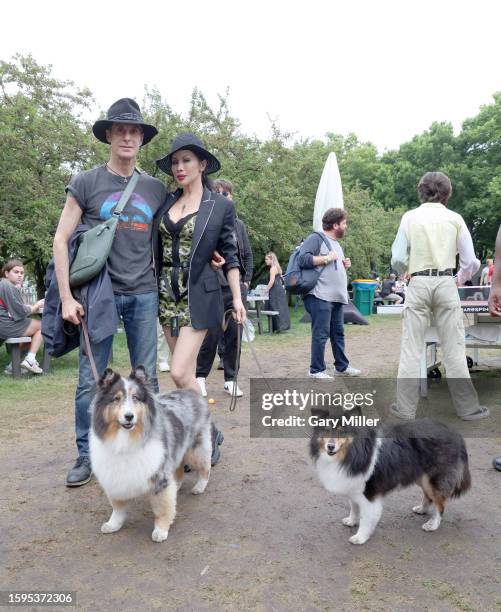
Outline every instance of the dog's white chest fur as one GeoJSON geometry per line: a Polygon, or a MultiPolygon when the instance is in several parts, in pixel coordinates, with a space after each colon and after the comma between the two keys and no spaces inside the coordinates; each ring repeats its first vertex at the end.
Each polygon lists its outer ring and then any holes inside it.
{"type": "Polygon", "coordinates": [[[325,454],[321,454],[318,458],[316,463],[316,467],[319,479],[325,488],[330,492],[339,495],[343,495],[351,497],[364,491],[366,479],[365,474],[354,476],[348,475],[345,469],[341,467],[337,461],[334,461],[325,454]]]}
{"type": "Polygon", "coordinates": [[[130,446],[125,444],[127,432],[121,430],[114,441],[104,441],[99,438],[91,430],[89,440],[92,469],[97,479],[109,498],[116,500],[125,500],[135,498],[148,492],[151,487],[150,479],[160,468],[164,460],[164,447],[159,439],[151,439],[145,445],[130,446]]]}

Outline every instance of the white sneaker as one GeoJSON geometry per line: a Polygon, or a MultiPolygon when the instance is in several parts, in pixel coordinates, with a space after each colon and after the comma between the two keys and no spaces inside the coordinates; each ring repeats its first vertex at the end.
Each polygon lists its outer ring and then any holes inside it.
{"type": "MultiPolygon", "coordinates": [[[[10,363],[5,367],[4,372],[4,374],[10,376],[13,374],[12,365],[12,363],[10,363]]],[[[28,373],[26,370],[22,369],[21,370],[21,375],[28,375],[28,373]]]]}
{"type": "Polygon", "coordinates": [[[43,374],[43,370],[42,369],[39,365],[36,359],[32,362],[29,362],[27,358],[26,358],[21,362],[20,366],[25,369],[35,374],[43,374]]]}
{"type": "Polygon", "coordinates": [[[236,397],[241,397],[243,396],[243,392],[241,390],[238,386],[238,384],[235,384],[234,381],[228,381],[224,383],[224,391],[230,395],[236,395],[236,397]],[[236,385],[236,390],[235,388],[236,385]]]}
{"type": "Polygon", "coordinates": [[[334,376],[329,375],[325,370],[320,372],[314,373],[309,372],[308,374],[310,378],[325,379],[334,379],[334,376]]]}
{"type": "Polygon", "coordinates": [[[162,372],[170,372],[170,367],[167,361],[165,360],[160,360],[158,364],[159,371],[162,372]]]}
{"type": "Polygon", "coordinates": [[[362,374],[361,370],[349,366],[342,372],[336,371],[337,376],[338,375],[345,376],[358,376],[362,374]]]}
{"type": "Polygon", "coordinates": [[[207,393],[205,381],[206,379],[203,377],[197,377],[196,379],[199,386],[201,390],[202,397],[207,397],[207,393]]]}

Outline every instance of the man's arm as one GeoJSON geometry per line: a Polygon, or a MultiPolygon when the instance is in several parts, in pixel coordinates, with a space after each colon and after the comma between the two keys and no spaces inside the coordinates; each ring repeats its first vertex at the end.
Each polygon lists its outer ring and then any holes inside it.
{"type": "Polygon", "coordinates": [[[68,195],[59,222],[54,238],[53,247],[53,251],[55,263],[55,269],[62,306],[62,314],[64,319],[70,321],[75,324],[79,324],[78,314],[84,315],[83,307],[73,298],[69,284],[69,271],[68,244],[72,235],[80,221],[82,212],[74,196],[68,195]]]}
{"type": "Polygon", "coordinates": [[[501,316],[501,226],[500,224],[495,245],[495,256],[493,280],[489,296],[488,307],[489,305],[489,311],[492,316],[501,316]]]}
{"type": "Polygon", "coordinates": [[[392,246],[391,267],[398,271],[400,274],[404,274],[408,270],[409,254],[409,244],[407,236],[405,214],[402,218],[398,231],[392,246]]]}
{"type": "Polygon", "coordinates": [[[480,267],[480,263],[475,254],[471,235],[463,219],[461,217],[461,226],[458,240],[459,268],[457,276],[459,286],[464,284],[466,281],[470,280],[480,267]]]}
{"type": "Polygon", "coordinates": [[[311,234],[304,242],[300,248],[300,253],[298,261],[300,268],[311,269],[320,265],[326,265],[329,263],[338,259],[338,255],[334,250],[325,255],[318,255],[321,249],[322,239],[318,234],[311,234]]]}

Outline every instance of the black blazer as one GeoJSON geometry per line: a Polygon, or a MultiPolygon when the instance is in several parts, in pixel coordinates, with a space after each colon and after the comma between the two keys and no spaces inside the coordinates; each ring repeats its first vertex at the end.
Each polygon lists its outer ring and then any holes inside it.
{"type": "MultiPolygon", "coordinates": [[[[192,326],[196,329],[204,329],[222,325],[223,309],[222,294],[217,274],[212,268],[210,263],[215,249],[225,258],[224,271],[234,268],[239,268],[238,250],[234,237],[235,213],[233,204],[223,196],[204,188],[201,204],[196,218],[190,254],[190,267],[188,279],[188,302],[192,326]]],[[[183,193],[179,188],[176,192],[168,194],[166,201],[156,215],[153,226],[153,250],[158,280],[162,272],[163,248],[159,228],[161,220],[183,193]]]]}

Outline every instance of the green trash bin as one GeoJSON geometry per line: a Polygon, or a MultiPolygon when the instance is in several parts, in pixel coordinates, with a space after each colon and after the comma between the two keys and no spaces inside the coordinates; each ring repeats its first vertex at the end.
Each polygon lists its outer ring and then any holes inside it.
{"type": "Polygon", "coordinates": [[[372,314],[374,301],[375,291],[377,287],[377,283],[370,280],[356,280],[352,282],[354,293],[353,302],[362,315],[367,316],[372,314]]]}

